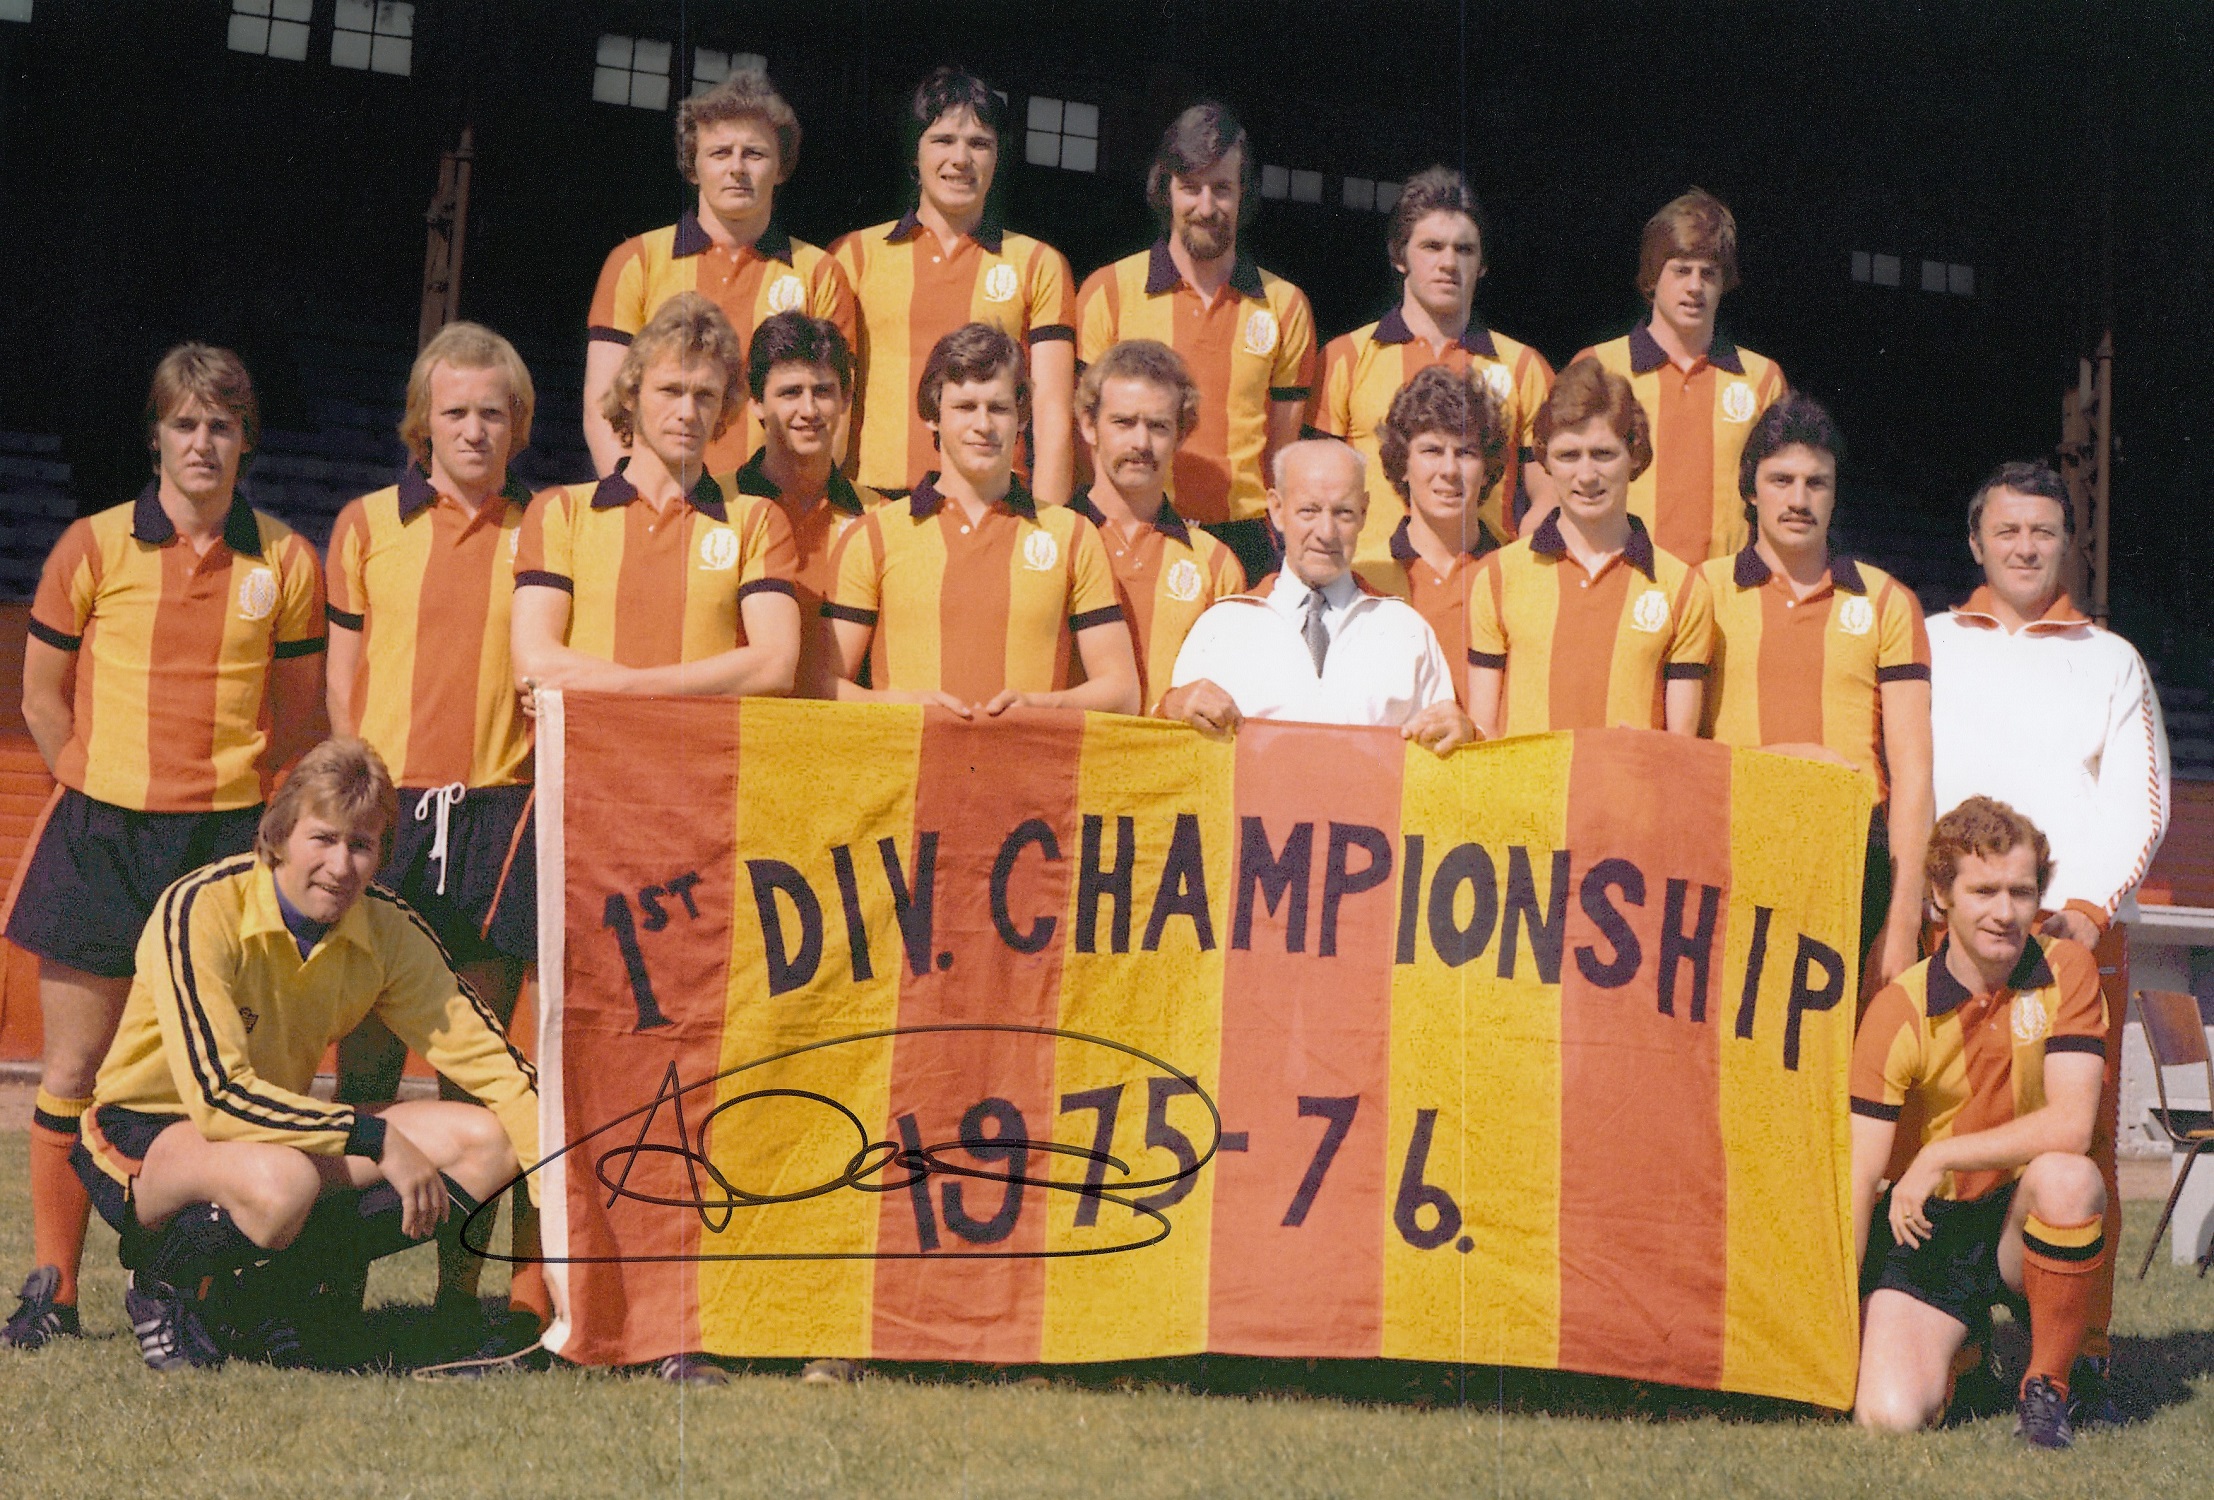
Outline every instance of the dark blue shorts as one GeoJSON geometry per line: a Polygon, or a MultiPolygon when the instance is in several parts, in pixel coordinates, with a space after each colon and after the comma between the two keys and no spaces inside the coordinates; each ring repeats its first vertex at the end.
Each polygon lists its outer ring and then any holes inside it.
{"type": "Polygon", "coordinates": [[[536,874],[532,786],[471,788],[445,806],[446,838],[443,859],[436,858],[440,790],[402,787],[399,792],[399,818],[390,855],[377,880],[405,900],[429,923],[457,966],[500,957],[531,963],[536,957],[536,874]]]}

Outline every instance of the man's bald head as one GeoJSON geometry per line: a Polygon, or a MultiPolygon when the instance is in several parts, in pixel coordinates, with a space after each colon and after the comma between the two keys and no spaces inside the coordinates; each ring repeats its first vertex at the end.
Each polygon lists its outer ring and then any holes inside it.
{"type": "Polygon", "coordinates": [[[1276,483],[1268,494],[1268,513],[1284,541],[1285,565],[1312,588],[1325,587],[1350,570],[1354,549],[1366,514],[1365,459],[1348,444],[1333,438],[1317,438],[1293,443],[1276,452],[1271,469],[1276,483]]]}

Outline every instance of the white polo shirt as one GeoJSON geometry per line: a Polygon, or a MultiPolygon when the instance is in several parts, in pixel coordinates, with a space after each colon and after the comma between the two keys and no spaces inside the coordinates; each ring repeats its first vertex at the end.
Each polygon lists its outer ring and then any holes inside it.
{"type": "Polygon", "coordinates": [[[1979,589],[1965,605],[1928,620],[1932,668],[1933,781],[1940,816],[1973,794],[1987,795],[2013,806],[2044,831],[2056,862],[2047,907],[2079,903],[2109,920],[2143,877],[2165,833],[2170,811],[2169,754],[2159,704],[2139,654],[2126,640],[2088,621],[2064,597],[2043,617],[2010,634],[1992,611],[1988,589],[1979,589]]]}
{"type": "Polygon", "coordinates": [[[1451,674],[1435,635],[1420,615],[1403,601],[1366,592],[1349,571],[1323,588],[1324,620],[1331,642],[1319,677],[1302,631],[1307,597],[1313,591],[1288,569],[1280,573],[1268,595],[1236,594],[1213,604],[1195,623],[1176,658],[1171,687],[1206,679],[1225,690],[1245,717],[1326,724],[1398,727],[1431,704],[1455,700],[1451,674]]]}

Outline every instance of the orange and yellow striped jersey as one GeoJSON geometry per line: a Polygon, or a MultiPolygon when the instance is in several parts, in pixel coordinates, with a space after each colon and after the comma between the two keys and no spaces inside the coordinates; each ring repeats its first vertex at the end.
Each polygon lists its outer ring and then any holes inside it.
{"type": "Polygon", "coordinates": [[[72,730],[55,766],[56,780],[96,800],[140,812],[207,812],[246,808],[265,800],[272,768],[260,764],[269,739],[268,678],[273,660],[320,653],[326,646],[322,573],[312,547],[281,521],[250,509],[243,495],[235,495],[220,537],[201,556],[177,533],[151,482],[135,501],[76,521],[67,529],[44,564],[27,628],[39,641],[76,656],[72,730]]]}
{"type": "Polygon", "coordinates": [[[523,524],[516,560],[515,586],[546,586],[572,594],[566,646],[632,668],[675,665],[711,657],[746,645],[741,600],[763,590],[794,595],[795,552],[789,522],[776,502],[759,496],[729,507],[722,487],[704,473],[683,504],[663,514],[641,499],[624,474],[628,460],[601,481],[549,489],[533,499],[523,524]]]}
{"type": "Polygon", "coordinates": [[[902,219],[844,235],[831,251],[854,288],[858,310],[855,476],[864,486],[903,494],[938,463],[932,435],[917,413],[917,389],[929,353],[941,337],[973,321],[995,325],[1026,348],[1042,342],[1073,339],[1074,279],[1067,259],[1050,245],[985,222],[948,252],[912,209],[902,219]]]}
{"type": "MultiPolygon", "coordinates": [[[[802,653],[796,681],[803,685],[823,680],[811,671],[827,644],[817,627],[823,603],[831,596],[836,579],[838,547],[846,533],[868,510],[885,503],[883,494],[851,483],[834,467],[830,473],[825,501],[795,520],[779,488],[765,471],[766,449],[758,450],[733,477],[731,487],[740,495],[766,498],[777,503],[791,528],[795,550],[794,585],[802,619],[802,653]]],[[[836,677],[836,662],[832,662],[828,676],[836,677]]]]}
{"type": "Polygon", "coordinates": [[[1930,679],[1930,651],[1921,609],[1913,593],[1879,569],[1833,553],[1826,582],[1806,599],[1797,598],[1788,579],[1774,574],[1752,543],[1732,558],[1712,558],[1699,569],[1714,601],[1716,641],[1705,705],[1706,733],[1723,743],[1742,747],[1817,742],[1843,756],[1875,783],[1880,799],[1888,793],[1880,689],[1885,682],[1930,679]]]}
{"type": "Polygon", "coordinates": [[[1119,602],[1131,630],[1138,669],[1141,712],[1150,712],[1168,686],[1178,652],[1198,617],[1218,600],[1242,593],[1247,583],[1242,565],[1226,544],[1189,526],[1165,499],[1150,522],[1129,536],[1108,522],[1090,498],[1088,487],[1072,498],[1069,508],[1093,523],[1105,546],[1119,602]]]}
{"type": "Polygon", "coordinates": [[[1664,728],[1664,682],[1706,676],[1713,640],[1713,607],[1705,582],[1694,569],[1655,545],[1645,527],[1633,515],[1629,542],[1590,575],[1568,550],[1555,511],[1531,534],[1482,559],[1473,575],[1467,608],[1468,664],[1504,670],[1502,735],[1604,727],[1664,728]]]}
{"type": "Polygon", "coordinates": [[[1675,366],[1642,323],[1628,335],[1580,352],[1627,379],[1650,420],[1653,461],[1630,485],[1630,509],[1651,528],[1658,546],[1692,564],[1735,555],[1751,534],[1739,485],[1739,462],[1752,423],[1788,389],[1780,365],[1717,335],[1707,355],[1687,372],[1675,366]]]}
{"type": "MultiPolygon", "coordinates": [[[[95,1082],[96,1104],[190,1119],[209,1140],[273,1143],[324,1156],[371,1154],[384,1133],[368,1112],[312,1097],[311,1087],[328,1048],[373,1013],[444,1076],[494,1110],[526,1169],[538,1159],[536,1076],[479,997],[459,979],[431,929],[401,898],[373,885],[303,957],[286,925],[270,868],[252,856],[240,856],[194,870],[163,892],[137,948],[137,967],[116,1036],[95,1082]]],[[[103,1170],[119,1175],[107,1149],[90,1152],[103,1170]]]]}
{"type": "Polygon", "coordinates": [[[381,754],[400,786],[430,787],[459,782],[471,788],[513,785],[530,780],[531,736],[514,689],[508,636],[515,558],[529,496],[518,480],[473,513],[442,492],[412,463],[397,485],[356,499],[340,513],[329,546],[329,623],[364,635],[355,698],[361,736],[381,754]]]}
{"type": "MultiPolygon", "coordinates": [[[[851,347],[858,336],[854,294],[842,269],[825,250],[795,239],[774,221],[753,245],[732,249],[717,244],[702,227],[695,211],[687,211],[677,223],[631,238],[611,252],[602,269],[588,314],[588,338],[627,345],[662,305],[679,293],[696,290],[724,311],[744,347],[750,347],[755,327],[772,315],[795,310],[836,323],[851,347]]],[[[725,396],[737,413],[706,453],[707,469],[718,474],[735,468],[762,440],[761,422],[743,382],[725,396]]]]}
{"type": "MultiPolygon", "coordinates": [[[[1852,1113],[1900,1124],[1892,1161],[1894,1178],[1923,1146],[1938,1139],[1975,1134],[2001,1126],[2045,1106],[2044,1060],[2054,1053],[2081,1053],[2104,1058],[2108,1014],[2093,953],[2070,940],[2030,938],[2012,975],[1996,993],[1971,994],[1947,968],[1948,934],[1932,957],[1906,971],[1872,1000],[1856,1034],[1851,1069],[1852,1113]]],[[[2020,1167],[1948,1173],[1933,1196],[1958,1202],[1979,1199],[2020,1176],[2020,1167]]]]}
{"type": "Polygon", "coordinates": [[[834,595],[823,607],[825,616],[871,627],[870,682],[878,690],[947,692],[969,702],[984,702],[1002,690],[1056,692],[1070,685],[1073,637],[1086,628],[1123,619],[1104,545],[1093,523],[1066,507],[1039,507],[1019,482],[976,523],[938,493],[933,472],[905,500],[869,511],[841,542],[834,595]]]}
{"type": "Polygon", "coordinates": [[[1469,650],[1468,603],[1475,570],[1483,558],[1500,546],[1481,522],[1472,549],[1458,556],[1443,575],[1421,558],[1410,537],[1411,519],[1403,514],[1397,526],[1388,536],[1385,560],[1355,561],[1355,572],[1360,581],[1374,592],[1400,598],[1411,604],[1431,628],[1452,670],[1456,699],[1466,705],[1466,666],[1469,650]]]}
{"type": "MultiPolygon", "coordinates": [[[[1440,362],[1457,371],[1473,371],[1498,407],[1506,430],[1502,451],[1489,469],[1476,515],[1492,536],[1513,536],[1522,463],[1528,459],[1533,417],[1550,389],[1554,370],[1536,350],[1472,322],[1460,340],[1439,352],[1410,331],[1400,308],[1394,308],[1381,320],[1331,341],[1322,355],[1321,378],[1311,398],[1306,424],[1316,431],[1345,439],[1367,458],[1368,514],[1356,552],[1356,561],[1379,561],[1389,556],[1389,541],[1408,508],[1384,475],[1380,454],[1380,431],[1399,390],[1423,369],[1440,362]]],[[[1449,660],[1460,660],[1447,642],[1449,660]]]]}
{"type": "Polygon", "coordinates": [[[1105,266],[1085,280],[1077,305],[1079,362],[1097,361],[1115,342],[1146,338],[1170,345],[1182,357],[1201,394],[1199,420],[1177,451],[1168,493],[1180,516],[1203,526],[1262,516],[1268,484],[1263,466],[1271,402],[1308,402],[1315,381],[1317,358],[1314,319],[1302,290],[1238,254],[1226,286],[1207,304],[1180,276],[1164,239],[1150,249],[1105,266]]]}

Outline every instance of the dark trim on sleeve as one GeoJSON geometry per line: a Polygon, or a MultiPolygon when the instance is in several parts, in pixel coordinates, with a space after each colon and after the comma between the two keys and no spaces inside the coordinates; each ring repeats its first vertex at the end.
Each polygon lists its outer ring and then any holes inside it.
{"type": "Polygon", "coordinates": [[[83,637],[66,635],[32,617],[27,622],[28,631],[31,636],[56,649],[66,652],[77,652],[81,647],[83,637]]]}
{"type": "Polygon", "coordinates": [[[1312,425],[1303,422],[1300,429],[1300,440],[1305,441],[1335,437],[1335,434],[1328,433],[1312,425]]]}
{"type": "Polygon", "coordinates": [[[1027,337],[1027,342],[1032,346],[1047,342],[1067,342],[1074,344],[1076,336],[1074,328],[1066,324],[1049,324],[1032,328],[1027,337]]]}
{"type": "Polygon", "coordinates": [[[1853,1114],[1888,1122],[1895,1122],[1901,1118],[1904,1105],[1889,1105],[1853,1096],[1850,1102],[1850,1109],[1853,1114]]]}
{"type": "Polygon", "coordinates": [[[616,329],[595,325],[588,328],[588,342],[596,341],[613,343],[622,346],[628,346],[633,342],[633,336],[616,329]]]}
{"type": "Polygon", "coordinates": [[[1908,663],[1898,665],[1879,667],[1876,673],[1876,679],[1879,684],[1896,681],[1915,681],[1930,682],[1932,675],[1930,665],[1920,663],[1908,663]]]}
{"type": "Polygon", "coordinates": [[[318,636],[294,641],[278,641],[273,646],[273,658],[279,660],[293,659],[323,653],[327,648],[327,636],[318,636]]]}
{"type": "Polygon", "coordinates": [[[1310,396],[1310,387],[1270,387],[1269,398],[1271,402],[1285,402],[1292,401],[1305,402],[1310,396]]]}
{"type": "Polygon", "coordinates": [[[1070,616],[1071,633],[1078,633],[1091,628],[1109,623],[1121,623],[1125,618],[1121,605],[1117,603],[1099,609],[1070,616]]]}
{"type": "Polygon", "coordinates": [[[365,1111],[356,1111],[353,1123],[347,1133],[345,1155],[363,1157],[380,1162],[386,1146],[387,1126],[381,1118],[365,1111]]]}
{"type": "Polygon", "coordinates": [[[574,591],[573,581],[565,575],[541,570],[526,570],[518,572],[515,582],[517,586],[533,586],[554,588],[573,595],[574,591]]]}
{"type": "Polygon", "coordinates": [[[339,609],[334,605],[326,604],[326,616],[328,623],[345,629],[358,632],[362,630],[365,623],[365,615],[360,613],[350,613],[339,609]]]}
{"type": "Polygon", "coordinates": [[[774,578],[761,578],[743,585],[738,592],[738,597],[741,602],[751,596],[761,593],[779,593],[797,600],[796,586],[789,580],[774,578]]]}
{"type": "Polygon", "coordinates": [[[849,622],[873,628],[877,624],[879,616],[877,611],[842,605],[826,601],[821,606],[820,613],[822,618],[849,622]]]}
{"type": "Polygon", "coordinates": [[[1693,662],[1665,664],[1663,675],[1665,680],[1704,680],[1709,674],[1709,667],[1707,663],[1693,662]]]}
{"type": "Polygon", "coordinates": [[[2106,1050],[2103,1038],[2077,1035],[2062,1035],[2049,1038],[2044,1046],[2047,1053],[2079,1053],[2104,1058],[2106,1050]]]}
{"type": "Polygon", "coordinates": [[[1488,653],[1470,649],[1467,654],[1468,665],[1502,671],[1507,665],[1507,658],[1505,654],[1488,653]]]}

